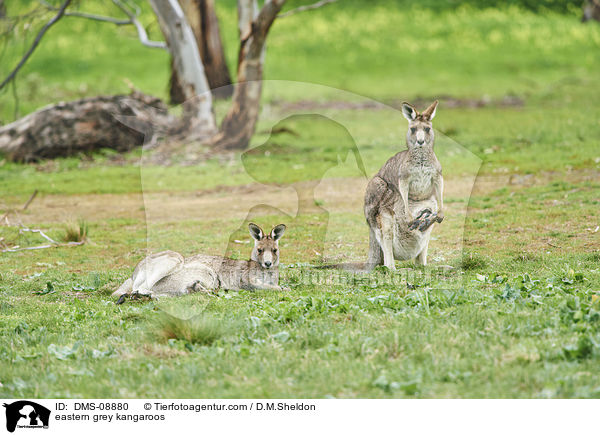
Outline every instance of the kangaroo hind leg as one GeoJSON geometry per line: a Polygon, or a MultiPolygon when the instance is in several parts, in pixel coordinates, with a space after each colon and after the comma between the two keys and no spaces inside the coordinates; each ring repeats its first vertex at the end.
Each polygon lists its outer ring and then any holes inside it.
{"type": "Polygon", "coordinates": [[[395,270],[395,265],[393,249],[393,240],[394,220],[392,215],[388,213],[383,213],[378,216],[378,222],[381,234],[381,243],[383,254],[384,266],[391,270],[395,270]]]}
{"type": "Polygon", "coordinates": [[[429,240],[427,240],[427,242],[421,251],[417,256],[415,259],[415,263],[418,265],[425,266],[427,265],[427,256],[429,240]]]}
{"type": "Polygon", "coordinates": [[[368,254],[367,267],[369,271],[375,267],[383,264],[383,255],[382,248],[380,243],[381,237],[378,239],[375,234],[375,231],[371,226],[369,234],[369,250],[368,254]]]}

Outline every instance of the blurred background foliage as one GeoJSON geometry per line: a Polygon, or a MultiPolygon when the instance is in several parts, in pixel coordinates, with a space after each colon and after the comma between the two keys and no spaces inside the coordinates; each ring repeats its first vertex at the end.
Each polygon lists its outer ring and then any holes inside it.
{"type": "MultiPolygon", "coordinates": [[[[374,2],[355,0],[341,0],[317,10],[306,12],[278,20],[269,37],[265,79],[293,80],[318,83],[379,99],[452,94],[468,96],[521,94],[548,86],[565,76],[583,76],[599,67],[597,52],[600,41],[600,28],[595,24],[581,25],[581,2],[572,0],[444,1],[427,0],[417,3],[404,0],[382,0],[374,2]]],[[[132,26],[119,26],[72,17],[65,17],[51,29],[17,78],[14,89],[6,88],[0,94],[0,122],[5,123],[49,103],[94,95],[128,92],[128,82],[145,92],[166,98],[169,78],[168,55],[165,51],[147,48],[141,45],[132,26]]],[[[40,10],[40,3],[31,0],[6,2],[7,16],[20,18],[0,21],[0,76],[4,77],[14,66],[44,23],[54,12],[40,10]]],[[[217,9],[230,70],[235,71],[238,47],[235,0],[218,0],[217,9]]],[[[123,17],[123,13],[110,2],[89,0],[75,3],[71,10],[123,17]]],[[[142,21],[152,39],[162,39],[154,14],[146,2],[139,1],[142,21]]],[[[320,90],[318,95],[296,95],[291,88],[287,94],[265,95],[265,99],[327,98],[320,90]]],[[[289,1],[286,11],[311,1],[289,1]]]]}

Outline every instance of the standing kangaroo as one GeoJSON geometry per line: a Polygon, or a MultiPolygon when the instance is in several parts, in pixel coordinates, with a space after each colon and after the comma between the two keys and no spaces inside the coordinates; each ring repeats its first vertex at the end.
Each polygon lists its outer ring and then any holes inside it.
{"type": "Polygon", "coordinates": [[[282,224],[275,226],[267,236],[257,224],[249,223],[250,234],[254,240],[254,246],[250,260],[236,260],[222,257],[199,254],[185,259],[178,253],[173,251],[165,251],[148,256],[137,265],[131,277],[124,282],[112,295],[120,297],[117,303],[122,303],[127,295],[141,295],[153,297],[183,295],[199,291],[206,292],[220,288],[228,290],[254,290],[258,289],[283,290],[279,285],[279,253],[278,242],[287,227],[282,224]]]}
{"type": "Polygon", "coordinates": [[[370,231],[368,265],[369,269],[382,264],[391,270],[395,269],[394,260],[406,260],[415,259],[416,264],[427,265],[427,253],[433,222],[441,223],[444,218],[443,209],[443,186],[442,167],[434,152],[434,134],[431,122],[435,115],[438,101],[436,101],[420,114],[411,104],[403,103],[402,112],[409,124],[406,137],[408,149],[400,152],[390,158],[368,184],[365,195],[364,212],[370,231]]]}

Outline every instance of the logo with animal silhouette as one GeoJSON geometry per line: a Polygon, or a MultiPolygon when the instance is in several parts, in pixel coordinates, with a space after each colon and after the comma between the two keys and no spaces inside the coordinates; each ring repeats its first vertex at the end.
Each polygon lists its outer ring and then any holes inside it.
{"type": "Polygon", "coordinates": [[[22,400],[7,404],[2,404],[6,409],[6,427],[9,432],[14,432],[16,428],[20,429],[25,428],[29,429],[42,428],[47,429],[49,426],[49,422],[51,411],[43,406],[31,401],[22,400]]]}

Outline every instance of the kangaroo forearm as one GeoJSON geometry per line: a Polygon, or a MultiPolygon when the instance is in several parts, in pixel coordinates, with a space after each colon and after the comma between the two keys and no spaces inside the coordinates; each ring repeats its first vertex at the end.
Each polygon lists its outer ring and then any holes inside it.
{"type": "Polygon", "coordinates": [[[404,205],[405,211],[406,216],[411,220],[412,216],[410,212],[409,203],[409,184],[405,179],[401,178],[399,178],[398,182],[398,186],[401,197],[404,205]]]}
{"type": "Polygon", "coordinates": [[[438,177],[433,180],[433,182],[434,192],[433,192],[436,203],[437,201],[438,210],[443,210],[443,189],[444,185],[442,175],[441,177],[441,173],[438,177]]]}

